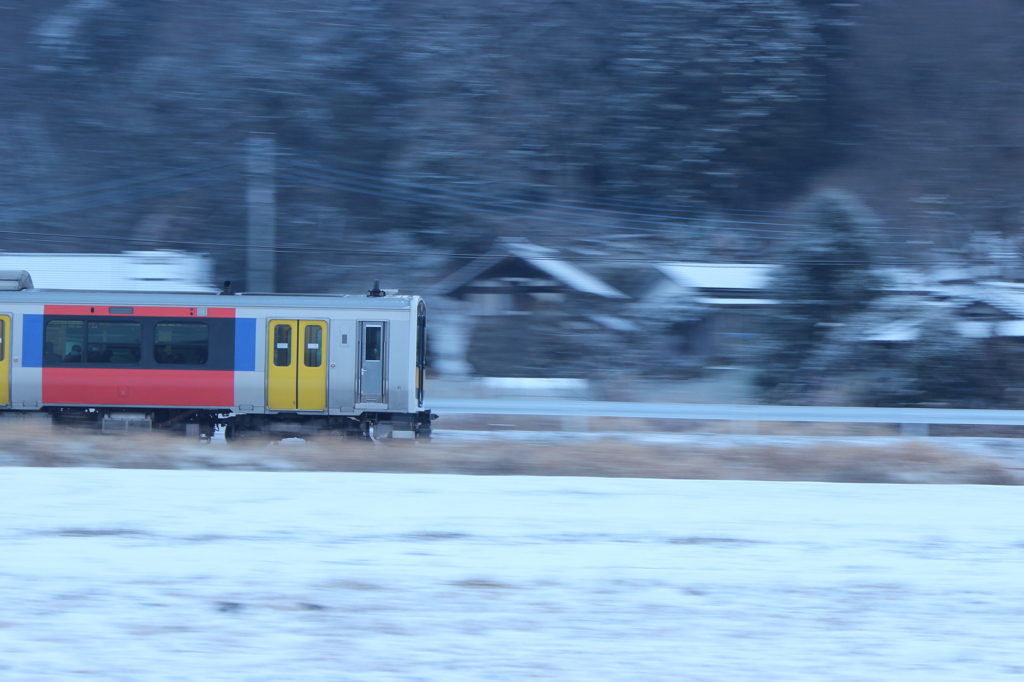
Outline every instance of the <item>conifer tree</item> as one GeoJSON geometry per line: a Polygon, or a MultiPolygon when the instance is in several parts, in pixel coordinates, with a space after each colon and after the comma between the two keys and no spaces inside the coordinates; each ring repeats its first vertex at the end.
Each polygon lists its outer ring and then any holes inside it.
{"type": "Polygon", "coordinates": [[[764,327],[765,339],[760,361],[759,385],[777,397],[799,392],[799,387],[809,379],[802,375],[806,361],[820,344],[824,343],[834,329],[865,309],[878,292],[879,284],[871,270],[872,258],[871,244],[874,221],[868,209],[854,197],[838,191],[824,190],[815,193],[806,201],[803,220],[805,230],[790,247],[781,268],[770,284],[770,296],[779,303],[769,311],[764,327]]]}

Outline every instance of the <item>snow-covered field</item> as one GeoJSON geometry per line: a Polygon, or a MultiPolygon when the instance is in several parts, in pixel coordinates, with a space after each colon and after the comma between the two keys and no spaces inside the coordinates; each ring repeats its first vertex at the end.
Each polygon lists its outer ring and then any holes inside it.
{"type": "Polygon", "coordinates": [[[0,680],[344,681],[349,680],[859,680],[1024,680],[1024,487],[895,485],[299,472],[259,472],[0,467],[0,680]]]}

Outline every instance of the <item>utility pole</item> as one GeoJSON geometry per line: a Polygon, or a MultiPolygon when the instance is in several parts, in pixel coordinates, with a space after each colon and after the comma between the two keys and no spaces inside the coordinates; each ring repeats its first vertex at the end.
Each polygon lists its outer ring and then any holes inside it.
{"type": "Polygon", "coordinates": [[[271,293],[275,291],[276,270],[275,185],[275,141],[272,134],[250,134],[247,146],[247,196],[248,218],[246,287],[247,291],[271,293]]]}

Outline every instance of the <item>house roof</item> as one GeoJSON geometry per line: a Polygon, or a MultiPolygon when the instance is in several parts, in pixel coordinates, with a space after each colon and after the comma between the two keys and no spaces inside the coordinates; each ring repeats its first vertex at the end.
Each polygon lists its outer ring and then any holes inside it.
{"type": "Polygon", "coordinates": [[[905,293],[915,292],[920,293],[927,293],[935,290],[938,285],[936,280],[923,270],[903,267],[882,267],[873,269],[873,272],[881,278],[881,288],[889,291],[905,293]]]}
{"type": "MultiPolygon", "coordinates": [[[[957,334],[966,338],[1024,337],[1024,287],[1003,287],[1004,283],[988,282],[975,285],[952,285],[945,287],[951,295],[951,301],[938,301],[918,300],[917,305],[924,303],[931,309],[942,308],[947,310],[957,334]],[[962,309],[981,302],[1002,311],[1018,319],[966,319],[955,316],[954,310],[962,309]]],[[[922,327],[930,314],[921,309],[914,310],[914,298],[894,296],[887,307],[893,315],[902,312],[905,316],[878,325],[866,331],[863,338],[869,341],[882,341],[901,342],[914,341],[920,337],[922,327]]]]}
{"type": "Polygon", "coordinates": [[[890,342],[903,342],[916,340],[920,334],[920,326],[923,320],[917,319],[902,319],[883,324],[866,333],[864,338],[869,341],[890,342]]]}
{"type": "Polygon", "coordinates": [[[1007,283],[999,282],[983,282],[969,288],[969,296],[1001,310],[1017,318],[1024,319],[1024,288],[1007,283]]]}
{"type": "Polygon", "coordinates": [[[970,268],[958,266],[943,266],[934,268],[930,275],[933,280],[940,283],[947,283],[969,281],[973,280],[975,276],[970,268]]]}
{"type": "Polygon", "coordinates": [[[742,307],[755,306],[778,305],[779,301],[774,299],[752,298],[734,298],[712,297],[696,297],[694,300],[698,303],[716,307],[742,307]]]}
{"type": "Polygon", "coordinates": [[[464,266],[428,288],[426,293],[437,295],[450,295],[475,279],[491,268],[507,258],[507,254],[491,252],[473,260],[464,266]]]}
{"type": "Polygon", "coordinates": [[[481,276],[494,266],[509,258],[517,258],[522,260],[568,287],[577,291],[611,299],[626,299],[630,297],[566,260],[559,258],[556,250],[534,244],[524,239],[516,238],[500,238],[490,252],[474,260],[433,286],[430,291],[436,294],[449,295],[481,276]]]}
{"type": "Polygon", "coordinates": [[[674,282],[684,287],[698,289],[708,289],[761,290],[766,288],[770,278],[777,266],[769,264],[684,263],[660,263],[655,266],[657,270],[674,282]]]}
{"type": "Polygon", "coordinates": [[[640,331],[640,327],[632,321],[623,317],[603,314],[588,314],[586,317],[603,327],[610,330],[625,332],[635,332],[640,331]]]}
{"type": "Polygon", "coordinates": [[[1018,320],[988,321],[968,320],[958,320],[954,324],[957,331],[962,337],[971,338],[1012,337],[1024,336],[1024,321],[1018,320]]]}

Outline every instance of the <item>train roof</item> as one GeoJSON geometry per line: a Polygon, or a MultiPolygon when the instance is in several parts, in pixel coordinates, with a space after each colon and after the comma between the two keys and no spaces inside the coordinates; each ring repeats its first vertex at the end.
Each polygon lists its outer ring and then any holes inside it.
{"type": "Polygon", "coordinates": [[[400,295],[375,296],[339,294],[288,294],[242,293],[235,294],[183,292],[137,292],[64,290],[25,288],[20,290],[0,290],[0,302],[78,305],[138,305],[200,307],[261,308],[270,307],[372,309],[406,309],[412,306],[416,296],[400,295]]]}

